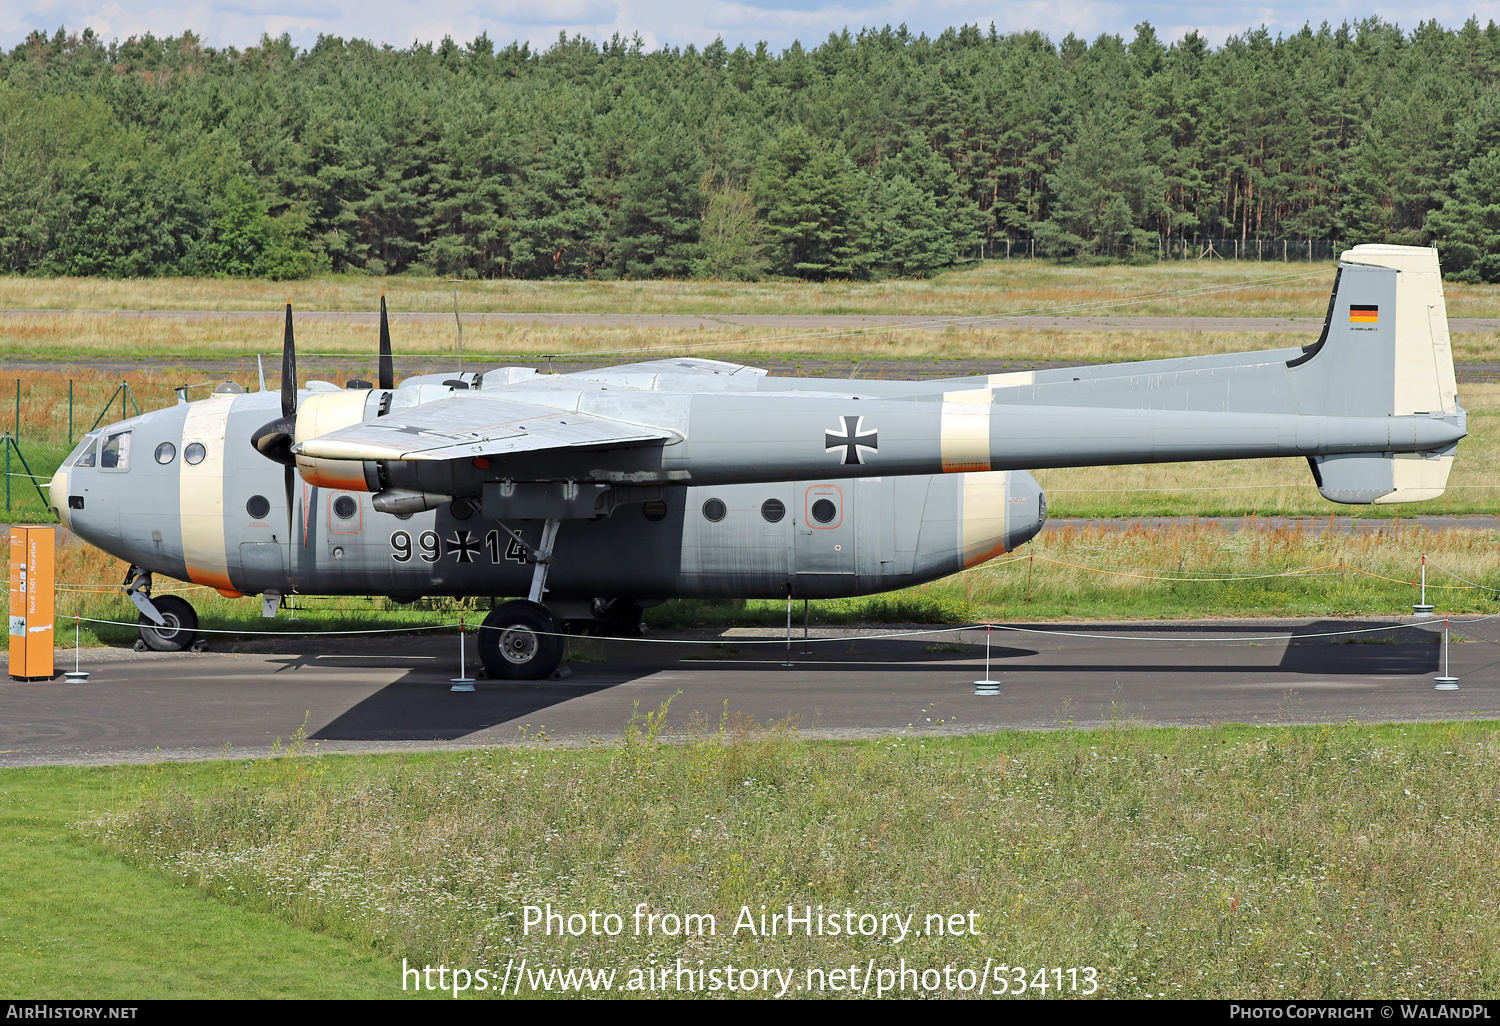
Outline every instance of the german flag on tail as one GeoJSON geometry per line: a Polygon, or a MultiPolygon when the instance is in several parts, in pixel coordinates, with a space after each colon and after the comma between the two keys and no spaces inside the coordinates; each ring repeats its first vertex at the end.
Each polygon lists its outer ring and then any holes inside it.
{"type": "Polygon", "coordinates": [[[1349,309],[1349,323],[1354,324],[1378,324],[1378,305],[1351,305],[1349,309]]]}

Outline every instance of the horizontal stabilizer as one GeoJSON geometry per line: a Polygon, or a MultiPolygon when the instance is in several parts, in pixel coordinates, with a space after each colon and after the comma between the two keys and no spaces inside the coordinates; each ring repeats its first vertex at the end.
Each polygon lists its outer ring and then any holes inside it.
{"type": "Polygon", "coordinates": [[[1435,452],[1346,454],[1308,457],[1320,493],[1331,501],[1349,504],[1384,504],[1420,501],[1438,497],[1443,493],[1452,463],[1454,446],[1435,452]]]}

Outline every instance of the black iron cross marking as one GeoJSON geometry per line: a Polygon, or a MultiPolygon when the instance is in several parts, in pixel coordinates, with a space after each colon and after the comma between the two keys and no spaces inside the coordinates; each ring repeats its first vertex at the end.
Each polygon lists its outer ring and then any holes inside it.
{"type": "Polygon", "coordinates": [[[825,433],[825,452],[843,451],[841,465],[863,464],[865,451],[878,452],[878,435],[877,430],[861,431],[863,416],[846,415],[841,417],[843,428],[842,434],[830,431],[825,433]]]}
{"type": "Polygon", "coordinates": [[[447,540],[450,554],[456,555],[459,563],[470,563],[475,561],[475,557],[483,550],[480,540],[472,535],[470,530],[459,530],[454,536],[447,540]]]}

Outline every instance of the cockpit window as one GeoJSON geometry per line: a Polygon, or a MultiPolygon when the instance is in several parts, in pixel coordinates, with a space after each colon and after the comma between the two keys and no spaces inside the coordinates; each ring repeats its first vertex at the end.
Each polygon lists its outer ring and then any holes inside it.
{"type": "Polygon", "coordinates": [[[94,467],[96,462],[97,438],[87,438],[80,445],[74,459],[70,465],[76,467],[94,467]]]}
{"type": "Polygon", "coordinates": [[[108,435],[100,451],[99,464],[101,469],[123,471],[128,471],[129,467],[132,432],[127,431],[108,435]]]}

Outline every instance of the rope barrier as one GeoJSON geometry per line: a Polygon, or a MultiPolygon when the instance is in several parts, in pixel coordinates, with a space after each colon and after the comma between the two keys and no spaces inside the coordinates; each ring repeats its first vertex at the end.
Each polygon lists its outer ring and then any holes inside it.
{"type": "MultiPolygon", "coordinates": [[[[1500,589],[1493,588],[1472,582],[1450,571],[1438,564],[1428,556],[1426,562],[1451,577],[1463,582],[1470,587],[1487,591],[1494,592],[1500,591],[1500,589]]],[[[1441,588],[1451,588],[1457,590],[1456,586],[1445,586],[1431,585],[1428,587],[1441,588]]]]}
{"type": "MultiPolygon", "coordinates": [[[[954,574],[996,569],[1034,560],[1096,574],[1169,583],[1226,583],[1307,576],[1334,576],[1334,571],[1348,571],[1374,579],[1409,587],[1416,586],[1413,581],[1394,578],[1368,571],[1344,562],[1325,564],[1270,573],[1220,574],[1213,576],[1194,576],[1200,572],[1179,570],[1175,571],[1133,567],[1110,569],[1029,553],[990,561],[960,570],[954,574]]],[[[1499,589],[1472,582],[1447,569],[1429,558],[1429,563],[1449,576],[1461,581],[1462,585],[1428,585],[1429,589],[1464,590],[1468,588],[1500,593],[1499,589]]],[[[112,594],[120,591],[118,587],[108,585],[56,584],[57,590],[103,594],[112,594]]],[[[158,594],[174,594],[189,591],[215,590],[206,585],[182,584],[171,588],[158,589],[158,594]]]]}
{"type": "MultiPolygon", "coordinates": [[[[261,631],[246,629],[215,629],[202,627],[184,628],[174,628],[189,633],[280,636],[308,636],[359,635],[441,630],[458,627],[457,622],[432,625],[414,625],[390,628],[350,630],[287,631],[261,631]]],[[[66,617],[84,622],[131,627],[152,627],[156,625],[137,621],[122,621],[81,616],[67,613],[66,617]]]]}
{"type": "Polygon", "coordinates": [[[1099,574],[1178,583],[1206,582],[1205,583],[1317,575],[1333,576],[1320,571],[1340,568],[1344,564],[1338,563],[1267,574],[1218,576],[1219,577],[1173,577],[1163,576],[1166,572],[1133,573],[1126,571],[1107,570],[1050,558],[1043,556],[1034,556],[1033,558],[1046,562],[1099,574]]]}
{"type": "MultiPolygon", "coordinates": [[[[1270,640],[1336,637],[1438,625],[1437,620],[1403,623],[1301,635],[1294,631],[1227,637],[1205,637],[1189,635],[1178,637],[1121,636],[983,622],[851,636],[797,639],[799,644],[825,644],[897,639],[984,630],[993,630],[1097,640],[1162,642],[1194,641],[1233,644],[1251,644],[1270,640]]],[[[367,630],[307,631],[268,631],[192,628],[191,633],[205,633],[283,637],[290,636],[307,637],[411,632],[460,629],[462,623],[454,623],[367,630]]],[[[786,637],[744,638],[722,636],[714,639],[619,637],[600,638],[595,640],[636,644],[721,646],[730,645],[786,645],[786,637]]],[[[130,627],[151,626],[138,623],[77,616],[69,616],[77,621],[130,627]]],[[[562,632],[545,632],[525,628],[538,637],[579,638],[562,632]]],[[[1484,622],[1500,615],[1496,613],[1468,620],[1449,618],[1455,624],[1484,622]]],[[[509,629],[482,624],[472,629],[477,632],[509,629]]]]}

